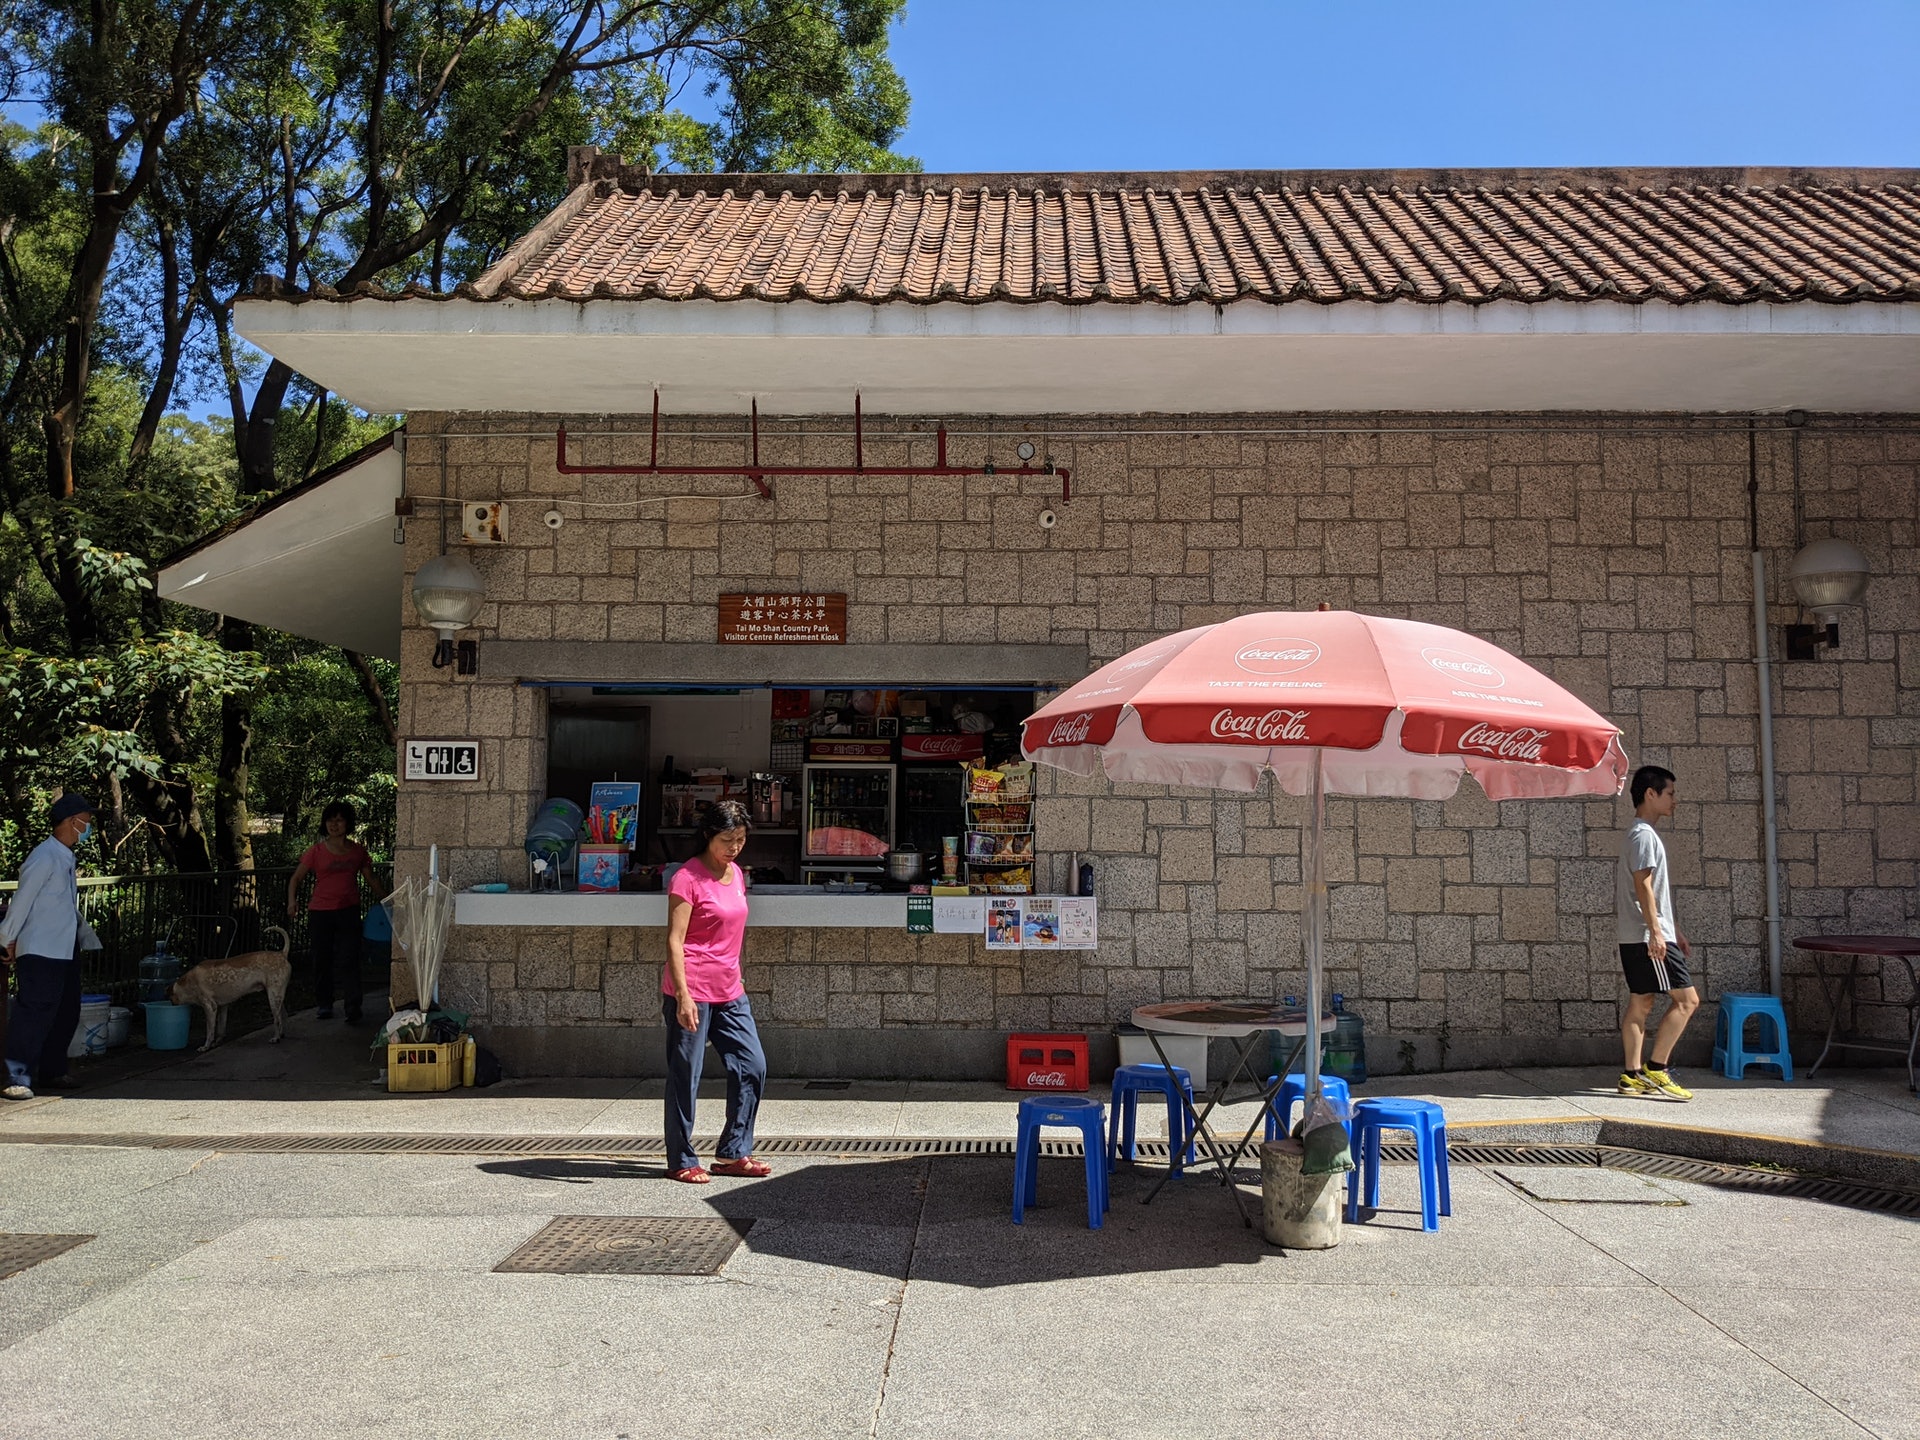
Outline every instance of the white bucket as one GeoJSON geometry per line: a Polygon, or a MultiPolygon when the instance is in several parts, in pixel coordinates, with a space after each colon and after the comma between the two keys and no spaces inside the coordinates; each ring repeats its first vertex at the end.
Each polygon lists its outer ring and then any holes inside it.
{"type": "Polygon", "coordinates": [[[106,1037],[108,1048],[116,1048],[126,1045],[130,1037],[131,1010],[127,1007],[114,1006],[109,1011],[106,1037]]]}
{"type": "Polygon", "coordinates": [[[68,1058],[103,1055],[107,1051],[111,1008],[110,999],[104,996],[84,997],[77,1026],[67,1051],[68,1058]]]}

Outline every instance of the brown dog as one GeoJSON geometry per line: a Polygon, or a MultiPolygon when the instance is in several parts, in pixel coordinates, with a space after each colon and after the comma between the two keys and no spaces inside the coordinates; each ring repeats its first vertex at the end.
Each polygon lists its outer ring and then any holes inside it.
{"type": "Polygon", "coordinates": [[[202,1054],[224,1039],[230,1004],[257,989],[266,993],[272,1014],[273,1030],[269,1043],[277,1043],[284,1034],[284,1003],[292,969],[285,953],[289,942],[286,932],[278,927],[268,927],[267,935],[279,937],[280,948],[202,962],[186,972],[171,988],[170,997],[174,1004],[198,1004],[206,1016],[206,1040],[200,1048],[202,1054]]]}

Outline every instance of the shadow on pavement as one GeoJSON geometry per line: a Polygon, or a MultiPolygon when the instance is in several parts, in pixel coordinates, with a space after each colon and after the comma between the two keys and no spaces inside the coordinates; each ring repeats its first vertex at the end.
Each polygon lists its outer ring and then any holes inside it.
{"type": "Polygon", "coordinates": [[[691,1196],[721,1218],[754,1220],[749,1242],[754,1253],[905,1279],[982,1289],[1052,1280],[1249,1266],[1282,1253],[1267,1245],[1258,1227],[1260,1195],[1241,1189],[1255,1228],[1244,1225],[1230,1198],[1210,1176],[1174,1180],[1147,1206],[1139,1202],[1163,1171],[1122,1166],[1112,1176],[1110,1208],[1100,1231],[1088,1228],[1080,1159],[1042,1159],[1038,1203],[1016,1227],[1010,1219],[1011,1157],[932,1157],[883,1161],[819,1161],[782,1168],[766,1179],[696,1189],[667,1182],[664,1161],[562,1158],[481,1162],[476,1168],[489,1174],[571,1184],[651,1182],[622,1199],[625,1214],[677,1212],[691,1196]]]}

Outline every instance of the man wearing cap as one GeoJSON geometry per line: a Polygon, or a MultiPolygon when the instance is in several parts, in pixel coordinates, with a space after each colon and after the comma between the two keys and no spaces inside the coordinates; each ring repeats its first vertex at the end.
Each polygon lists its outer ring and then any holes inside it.
{"type": "Polygon", "coordinates": [[[78,914],[75,848],[91,830],[92,804],[78,794],[68,792],[55,801],[51,811],[52,835],[31,852],[21,870],[15,895],[0,926],[0,942],[19,979],[6,1040],[7,1083],[0,1094],[9,1100],[33,1099],[34,1089],[73,1089],[76,1084],[67,1073],[67,1049],[78,1023],[81,1003],[81,976],[77,950],[102,948],[96,933],[78,914]]]}

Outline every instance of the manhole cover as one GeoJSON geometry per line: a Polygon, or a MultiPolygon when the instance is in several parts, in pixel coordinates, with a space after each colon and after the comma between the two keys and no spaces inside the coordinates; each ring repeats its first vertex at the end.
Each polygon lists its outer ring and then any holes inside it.
{"type": "Polygon", "coordinates": [[[495,1273],[659,1275],[709,1275],[718,1274],[751,1226],[752,1220],[689,1218],[596,1216],[560,1216],[550,1222],[496,1267],[495,1273]]]}
{"type": "Polygon", "coordinates": [[[82,1234],[0,1234],[0,1281],[8,1278],[87,1242],[95,1236],[82,1234]]]}
{"type": "Polygon", "coordinates": [[[1673,1206],[1685,1206],[1687,1202],[1646,1179],[1617,1170],[1596,1167],[1504,1166],[1492,1167],[1494,1173],[1532,1199],[1558,1203],[1673,1206]]]}

